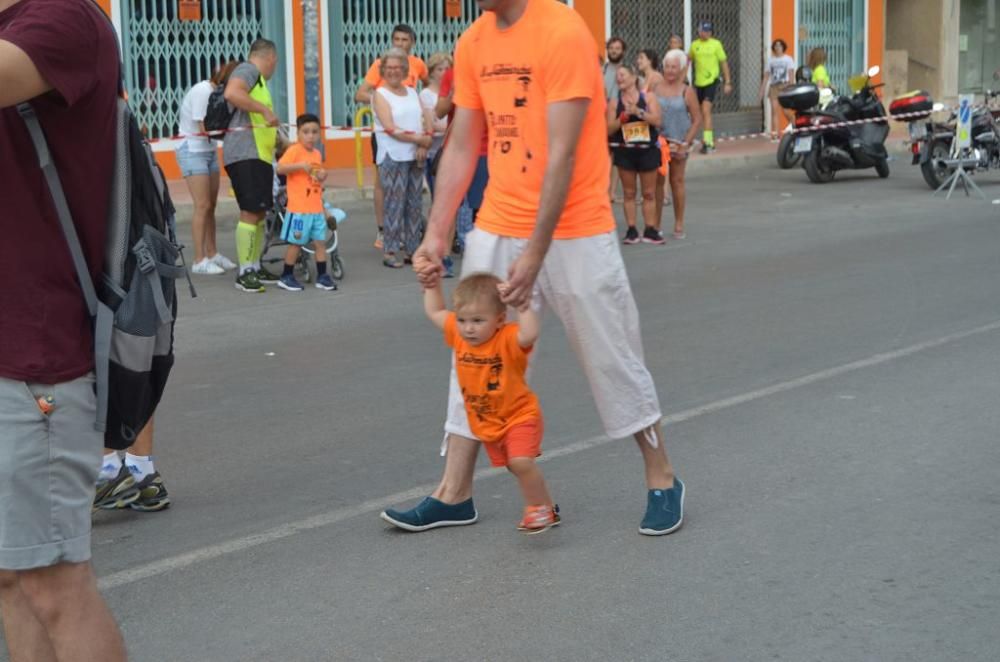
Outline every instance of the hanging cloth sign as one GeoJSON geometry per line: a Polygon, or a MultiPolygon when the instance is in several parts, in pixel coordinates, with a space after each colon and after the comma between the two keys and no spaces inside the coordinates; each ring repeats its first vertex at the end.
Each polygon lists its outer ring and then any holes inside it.
{"type": "Polygon", "coordinates": [[[445,16],[448,18],[452,18],[457,19],[462,17],[462,0],[445,0],[445,16]]]}

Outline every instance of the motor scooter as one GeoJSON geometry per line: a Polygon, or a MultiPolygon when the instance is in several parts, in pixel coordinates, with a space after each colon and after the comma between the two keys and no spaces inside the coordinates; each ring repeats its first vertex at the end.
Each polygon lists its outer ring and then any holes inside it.
{"type": "Polygon", "coordinates": [[[797,111],[794,153],[803,155],[803,166],[810,181],[814,183],[827,183],[833,180],[839,170],[874,168],[881,179],[889,176],[888,153],[884,145],[890,129],[886,120],[849,125],[843,123],[859,120],[869,120],[887,117],[884,106],[875,91],[883,84],[873,85],[871,81],[880,71],[879,66],[873,66],[864,74],[852,78],[848,83],[853,95],[836,97],[825,109],[817,109],[819,91],[815,85],[799,85],[778,95],[780,105],[797,111]]]}

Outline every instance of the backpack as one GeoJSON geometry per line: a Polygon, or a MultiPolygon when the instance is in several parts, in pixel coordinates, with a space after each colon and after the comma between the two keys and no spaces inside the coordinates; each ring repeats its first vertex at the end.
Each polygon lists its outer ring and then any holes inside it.
{"type": "MultiPolygon", "coordinates": [[[[207,132],[221,134],[228,128],[237,110],[225,100],[225,89],[228,82],[228,77],[219,84],[215,86],[210,94],[203,123],[207,132]]],[[[259,76],[253,87],[261,80],[259,76]]]]}
{"type": "Polygon", "coordinates": [[[29,101],[17,107],[28,129],[60,221],[94,327],[97,412],[96,428],[104,433],[106,447],[119,450],[131,446],[156,409],[174,361],[173,334],[177,306],[175,280],[187,277],[191,295],[195,297],[176,237],[174,210],[162,173],[124,97],[123,83],[120,79],[116,118],[116,137],[102,282],[93,283],[56,169],[51,158],[42,127],[29,101]]]}
{"type": "Polygon", "coordinates": [[[214,87],[209,97],[205,115],[203,121],[206,131],[212,133],[225,131],[229,126],[235,113],[235,109],[229,105],[224,96],[227,79],[214,87]]]}

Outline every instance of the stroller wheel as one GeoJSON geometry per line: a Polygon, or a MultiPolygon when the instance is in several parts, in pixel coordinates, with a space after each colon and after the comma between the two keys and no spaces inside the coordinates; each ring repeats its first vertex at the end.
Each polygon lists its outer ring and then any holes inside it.
{"type": "Polygon", "coordinates": [[[331,275],[335,280],[342,280],[345,274],[343,264],[338,254],[332,254],[330,259],[331,275]]]}

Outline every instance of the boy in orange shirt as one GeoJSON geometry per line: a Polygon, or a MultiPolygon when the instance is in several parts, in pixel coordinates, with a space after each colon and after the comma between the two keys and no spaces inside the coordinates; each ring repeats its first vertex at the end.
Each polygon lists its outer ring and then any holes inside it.
{"type": "Polygon", "coordinates": [[[506,323],[506,306],[500,299],[507,291],[507,284],[490,273],[475,273],[461,280],[453,294],[454,312],[447,311],[441,285],[424,290],[424,307],[428,318],[444,332],[445,343],[454,349],[454,362],[470,425],[477,438],[482,441],[493,466],[505,467],[517,477],[525,502],[524,516],[516,528],[527,534],[540,533],[560,523],[558,507],[553,505],[542,473],[534,459],[541,454],[540,446],[543,433],[543,420],[537,397],[524,380],[528,357],[539,334],[539,318],[529,304],[519,310],[517,323],[506,323]]]}
{"type": "Polygon", "coordinates": [[[294,269],[301,247],[312,241],[314,245],[317,275],[316,288],[329,291],[336,290],[337,286],[327,271],[326,252],[325,244],[327,228],[322,195],[322,184],[327,175],[320,153],[316,146],[320,136],[321,125],[319,120],[314,114],[302,114],[296,120],[298,141],[287,149],[278,162],[277,174],[287,176],[287,214],[281,233],[281,239],[288,242],[283,272],[277,284],[280,288],[294,292],[303,291],[304,287],[294,276],[294,269]]]}

